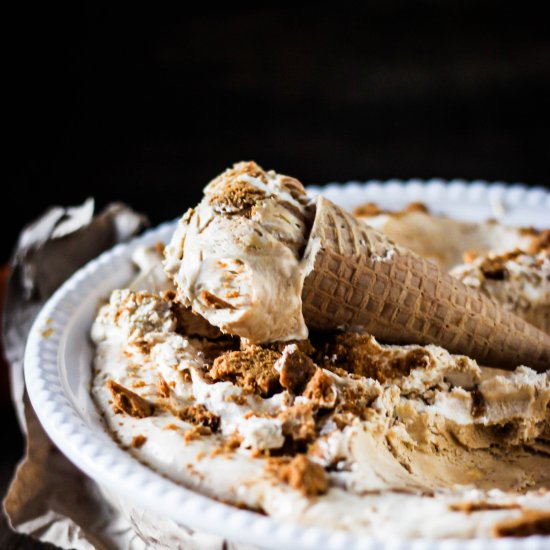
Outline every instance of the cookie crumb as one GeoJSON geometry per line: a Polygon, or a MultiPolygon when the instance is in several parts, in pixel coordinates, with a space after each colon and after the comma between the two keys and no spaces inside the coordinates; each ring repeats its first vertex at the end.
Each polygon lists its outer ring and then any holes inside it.
{"type": "Polygon", "coordinates": [[[230,381],[241,387],[245,392],[258,394],[264,397],[268,397],[280,389],[279,374],[274,367],[275,362],[279,359],[280,354],[274,351],[255,346],[245,350],[226,352],[216,358],[209,372],[210,377],[215,381],[230,381]]]}
{"type": "Polygon", "coordinates": [[[302,441],[306,442],[314,440],[316,436],[316,426],[313,414],[313,405],[309,403],[297,404],[283,410],[278,416],[282,423],[282,433],[286,436],[297,442],[302,441]]]}
{"type": "Polygon", "coordinates": [[[197,440],[204,436],[212,435],[212,431],[209,427],[196,425],[190,429],[186,431],[183,437],[185,443],[189,443],[189,442],[197,440]]]}
{"type": "Polygon", "coordinates": [[[471,392],[472,400],[471,413],[474,418],[478,418],[485,414],[486,410],[486,404],[485,399],[483,395],[476,386],[471,392]]]}
{"type": "Polygon", "coordinates": [[[276,362],[275,367],[279,372],[279,380],[282,387],[298,395],[302,391],[309,380],[315,373],[316,368],[312,359],[298,349],[297,344],[292,344],[285,347],[280,358],[276,362]]]}
{"type": "Polygon", "coordinates": [[[140,435],[136,435],[133,439],[131,445],[132,448],[140,448],[144,445],[147,440],[146,436],[140,435]]]}
{"type": "Polygon", "coordinates": [[[494,503],[483,501],[471,502],[473,501],[467,501],[463,502],[458,502],[450,504],[449,509],[452,511],[462,512],[469,515],[469,514],[480,511],[502,510],[517,509],[521,509],[520,505],[516,503],[494,503]]]}
{"type": "Polygon", "coordinates": [[[483,274],[485,278],[493,280],[505,280],[508,276],[508,271],[505,266],[506,259],[503,255],[498,257],[489,257],[483,260],[480,266],[480,269],[483,274]]]}
{"type": "Polygon", "coordinates": [[[322,369],[317,369],[313,377],[309,381],[302,395],[314,403],[317,408],[333,408],[336,402],[337,393],[332,380],[322,369]]]}
{"type": "Polygon", "coordinates": [[[258,179],[264,183],[267,183],[267,175],[263,169],[253,162],[242,162],[237,164],[219,176],[209,184],[209,190],[213,191],[209,203],[216,212],[229,215],[234,214],[241,214],[245,215],[255,206],[257,202],[266,198],[266,192],[248,182],[248,178],[252,177],[258,179]]]}
{"type": "Polygon", "coordinates": [[[113,398],[112,406],[113,410],[116,414],[122,413],[127,414],[136,418],[143,418],[151,416],[154,414],[154,405],[135,393],[111,379],[108,379],[107,386],[111,393],[113,398]]]}
{"type": "Polygon", "coordinates": [[[210,308],[217,309],[234,309],[232,305],[211,293],[205,290],[201,291],[201,298],[205,305],[210,308]]]}
{"type": "Polygon", "coordinates": [[[379,215],[383,212],[376,203],[370,202],[364,204],[357,207],[353,210],[353,215],[357,217],[371,217],[379,215]]]}
{"type": "Polygon", "coordinates": [[[233,454],[236,449],[239,448],[242,442],[242,438],[237,432],[233,432],[227,439],[223,441],[222,445],[213,449],[210,456],[213,457],[223,455],[227,456],[233,454]]]}
{"type": "Polygon", "coordinates": [[[160,397],[165,398],[169,398],[171,394],[171,389],[167,382],[165,381],[163,377],[159,375],[158,377],[157,386],[157,395],[160,397]]]}
{"type": "Polygon", "coordinates": [[[336,336],[333,341],[326,344],[324,354],[330,359],[322,365],[328,369],[341,368],[350,373],[377,380],[382,383],[400,376],[408,376],[413,369],[421,367],[426,368],[432,365],[433,361],[428,351],[422,348],[416,348],[403,353],[381,347],[370,334],[344,333],[336,336]]]}
{"type": "Polygon", "coordinates": [[[533,239],[533,241],[530,247],[528,247],[527,252],[531,254],[536,254],[545,250],[550,251],[550,229],[546,229],[536,233],[533,239]]]}
{"type": "Polygon", "coordinates": [[[429,213],[429,209],[428,208],[424,203],[420,202],[414,202],[410,203],[405,207],[404,212],[410,213],[415,212],[425,213],[429,213]]]}
{"type": "Polygon", "coordinates": [[[225,396],[224,400],[225,402],[234,403],[240,406],[244,406],[248,404],[248,400],[247,399],[244,395],[231,394],[226,396],[225,396]]]}
{"type": "Polygon", "coordinates": [[[154,246],[154,248],[159,255],[159,256],[163,257],[164,255],[165,246],[163,242],[161,241],[157,241],[154,246]]]}
{"type": "Polygon", "coordinates": [[[182,420],[195,425],[209,428],[211,432],[215,432],[218,430],[220,423],[220,417],[212,412],[208,411],[204,405],[200,404],[199,405],[187,406],[180,408],[174,408],[173,412],[182,420]]]}
{"type": "Polygon", "coordinates": [[[495,537],[525,537],[535,535],[550,535],[550,513],[534,510],[525,511],[519,518],[497,523],[493,526],[492,530],[495,537]]]}
{"type": "Polygon", "coordinates": [[[310,497],[321,495],[326,493],[328,489],[328,479],[325,471],[320,465],[313,462],[305,455],[299,454],[289,461],[284,459],[280,460],[271,460],[268,464],[269,470],[275,474],[278,479],[299,491],[305,496],[310,497]]]}

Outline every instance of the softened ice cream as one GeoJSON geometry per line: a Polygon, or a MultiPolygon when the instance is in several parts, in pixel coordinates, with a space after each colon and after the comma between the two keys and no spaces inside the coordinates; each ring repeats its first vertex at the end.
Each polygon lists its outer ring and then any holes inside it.
{"type": "MultiPolygon", "coordinates": [[[[140,271],[133,286],[115,291],[98,313],[91,332],[96,348],[92,394],[108,428],[126,450],[163,475],[215,498],[267,514],[278,520],[351,531],[379,538],[495,537],[550,533],[550,377],[521,365],[510,371],[482,367],[470,358],[433,345],[383,345],[371,335],[351,331],[304,335],[297,302],[280,297],[296,322],[292,341],[286,326],[275,327],[281,337],[259,344],[246,336],[276,306],[271,294],[255,318],[244,318],[230,307],[211,308],[216,299],[232,305],[259,299],[255,274],[264,274],[254,258],[242,256],[246,274],[225,281],[221,274],[237,270],[216,263],[242,247],[226,241],[216,243],[215,223],[230,224],[236,238],[253,247],[255,230],[261,231],[260,246],[272,247],[279,263],[270,277],[280,293],[287,273],[290,278],[299,271],[309,219],[309,200],[297,183],[247,164],[234,167],[261,191],[268,217],[230,204],[222,208],[237,211],[210,219],[218,188],[228,183],[223,177],[207,188],[204,202],[181,223],[165,253],[166,277],[161,270],[162,247],[136,253],[140,271]],[[282,189],[290,198],[288,207],[268,197],[282,189]],[[208,256],[197,273],[197,253],[206,244],[208,256]],[[230,332],[243,331],[242,337],[225,334],[215,324],[230,332]],[[245,297],[226,295],[235,289],[245,297]]],[[[440,265],[526,318],[548,306],[550,281],[544,276],[549,254],[542,234],[490,224],[475,229],[485,234],[487,246],[473,253],[451,239],[453,252],[443,256],[440,265]],[[483,280],[483,260],[505,257],[506,277],[483,280]],[[508,298],[521,289],[521,308],[508,298]]],[[[426,257],[441,257],[441,232],[425,230],[421,238],[403,230],[407,247],[417,238],[426,257]]],[[[366,215],[362,216],[382,228],[391,221],[395,241],[400,221],[410,229],[409,213],[366,215]]],[[[424,228],[442,225],[460,235],[462,223],[435,217],[424,211],[424,228]]]]}
{"type": "Polygon", "coordinates": [[[224,331],[257,341],[271,341],[307,338],[307,331],[302,314],[301,291],[303,280],[303,266],[301,260],[308,233],[310,200],[300,182],[292,178],[271,172],[266,172],[253,162],[237,164],[214,180],[205,188],[203,200],[196,208],[189,210],[180,222],[166,250],[165,269],[175,283],[179,300],[224,331]]]}

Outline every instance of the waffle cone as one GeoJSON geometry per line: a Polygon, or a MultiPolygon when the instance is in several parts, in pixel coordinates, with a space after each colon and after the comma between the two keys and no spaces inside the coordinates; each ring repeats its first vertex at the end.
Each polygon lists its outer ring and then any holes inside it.
{"type": "Polygon", "coordinates": [[[550,368],[550,336],[500,306],[474,289],[470,288],[415,253],[395,244],[381,233],[365,225],[323,197],[319,197],[314,221],[306,253],[309,263],[309,272],[305,279],[302,297],[304,318],[309,328],[319,330],[349,330],[366,331],[381,341],[398,344],[437,344],[452,353],[463,354],[475,359],[482,365],[511,369],[519,365],[526,365],[541,372],[550,368]]]}

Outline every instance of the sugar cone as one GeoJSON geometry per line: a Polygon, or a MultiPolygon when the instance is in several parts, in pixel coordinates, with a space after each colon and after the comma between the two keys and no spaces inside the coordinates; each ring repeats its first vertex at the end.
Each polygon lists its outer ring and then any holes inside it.
{"type": "Polygon", "coordinates": [[[309,262],[309,272],[305,279],[302,297],[304,317],[309,329],[328,330],[338,329],[366,331],[383,342],[399,344],[436,344],[453,353],[466,355],[475,359],[482,365],[511,369],[519,365],[526,365],[541,372],[550,368],[550,336],[513,314],[502,309],[498,304],[439,269],[436,265],[408,250],[395,244],[381,233],[365,225],[325,198],[319,196],[313,226],[305,254],[309,262]]]}

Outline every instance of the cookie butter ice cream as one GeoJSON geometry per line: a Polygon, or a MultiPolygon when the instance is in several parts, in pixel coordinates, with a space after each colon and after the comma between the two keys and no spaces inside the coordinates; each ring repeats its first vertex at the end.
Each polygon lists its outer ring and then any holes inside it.
{"type": "MultiPolygon", "coordinates": [[[[161,474],[212,497],[289,522],[350,531],[381,539],[398,538],[493,537],[550,534],[550,376],[523,366],[508,371],[483,367],[467,356],[455,354],[435,345],[384,345],[369,334],[350,331],[305,335],[299,305],[282,291],[299,290],[301,258],[309,225],[309,201],[299,182],[249,164],[238,164],[207,187],[204,201],[181,221],[168,247],[137,251],[137,280],[127,288],[115,290],[99,312],[91,332],[96,348],[92,394],[107,426],[121,446],[161,474]],[[258,194],[249,205],[244,198],[218,205],[217,189],[240,182],[258,194]],[[294,325],[261,328],[261,321],[286,307],[294,325]],[[260,277],[266,277],[282,295],[278,303],[273,289],[261,286],[260,277]],[[263,331],[261,341],[250,341],[250,334],[263,331]],[[224,240],[218,242],[217,223],[222,224],[224,240]],[[243,265],[228,265],[227,258],[237,257],[243,265]],[[241,304],[254,313],[242,316],[241,304]],[[226,224],[231,227],[232,237],[228,242],[226,224]],[[273,253],[262,256],[264,246],[273,253]],[[203,248],[206,256],[196,259],[203,248]]],[[[456,276],[547,331],[550,283],[547,275],[549,252],[545,234],[487,223],[471,227],[446,218],[438,218],[418,206],[401,213],[376,212],[371,208],[359,210],[356,217],[388,231],[392,239],[438,261],[456,276]],[[441,225],[449,235],[450,251],[441,246],[441,225]],[[471,240],[451,237],[469,233],[471,240]]]]}
{"type": "Polygon", "coordinates": [[[210,183],[204,190],[204,198],[197,207],[189,210],[181,220],[166,250],[165,269],[176,285],[179,300],[223,331],[261,342],[306,338],[307,330],[302,315],[301,292],[303,281],[303,269],[301,258],[306,243],[310,200],[300,182],[287,176],[265,171],[253,162],[243,162],[226,171],[210,183]]]}

